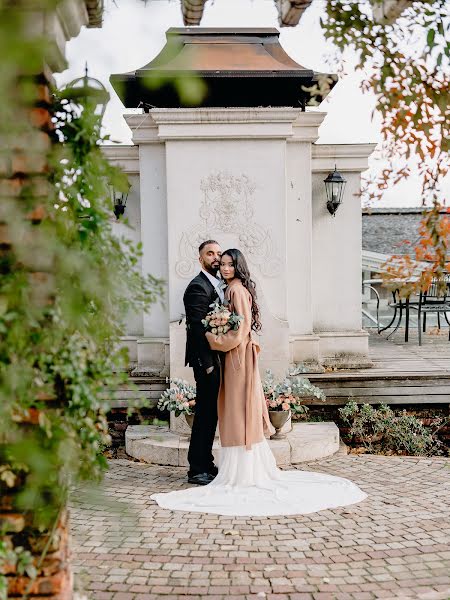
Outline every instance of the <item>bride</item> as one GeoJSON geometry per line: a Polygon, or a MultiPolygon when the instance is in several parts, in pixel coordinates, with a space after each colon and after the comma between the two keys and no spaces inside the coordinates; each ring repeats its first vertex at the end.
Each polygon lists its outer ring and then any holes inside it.
{"type": "Polygon", "coordinates": [[[258,368],[259,347],[252,337],[251,332],[260,330],[261,326],[255,286],[243,255],[238,249],[229,249],[221,255],[220,273],[227,286],[225,297],[230,305],[230,310],[244,317],[238,329],[217,335],[207,332],[206,336],[212,349],[224,353],[218,404],[220,443],[219,472],[215,479],[204,487],[151,495],[161,507],[176,510],[235,516],[259,516],[305,514],[355,503],[367,498],[366,494],[349,480],[319,473],[298,470],[280,471],[264,435],[272,432],[258,368]]]}

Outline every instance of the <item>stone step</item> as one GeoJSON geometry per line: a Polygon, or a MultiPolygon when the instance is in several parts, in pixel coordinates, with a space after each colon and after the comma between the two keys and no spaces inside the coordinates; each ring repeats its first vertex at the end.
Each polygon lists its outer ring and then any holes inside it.
{"type": "MultiPolygon", "coordinates": [[[[448,404],[450,396],[450,372],[389,374],[377,373],[374,369],[370,374],[354,373],[338,373],[322,375],[309,375],[310,382],[321,388],[326,396],[326,405],[344,405],[351,399],[358,403],[398,405],[405,404],[448,404]]],[[[312,398],[304,401],[307,406],[316,406],[322,403],[320,399],[312,398]]]]}
{"type": "Polygon", "coordinates": [[[168,383],[164,378],[150,376],[146,377],[129,377],[130,386],[126,384],[117,389],[112,391],[112,399],[110,402],[112,408],[125,408],[129,406],[133,406],[137,407],[145,405],[149,408],[155,408],[159,399],[163,391],[169,387],[168,383]]]}
{"type": "MultiPolygon", "coordinates": [[[[339,431],[334,422],[313,422],[311,423],[297,423],[293,424],[292,430],[286,434],[286,438],[281,440],[269,440],[269,444],[279,466],[287,466],[327,457],[339,451],[339,431]]],[[[143,425],[132,425],[127,428],[125,435],[125,445],[127,454],[143,462],[160,465],[179,466],[188,467],[187,454],[190,437],[172,432],[167,427],[143,425]]],[[[218,457],[219,443],[216,438],[213,451],[216,461],[218,457]]]]}

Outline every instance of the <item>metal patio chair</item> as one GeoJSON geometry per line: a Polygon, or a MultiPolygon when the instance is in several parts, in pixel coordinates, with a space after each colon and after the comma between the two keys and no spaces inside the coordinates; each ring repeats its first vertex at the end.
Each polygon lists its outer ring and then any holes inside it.
{"type": "Polygon", "coordinates": [[[371,290],[375,294],[377,303],[376,306],[376,319],[366,310],[362,308],[362,314],[369,320],[374,323],[377,327],[377,332],[380,333],[379,309],[380,305],[380,296],[373,284],[382,283],[382,279],[370,279],[362,281],[362,287],[365,287],[371,290]]]}
{"type": "Polygon", "coordinates": [[[447,313],[450,313],[450,274],[444,276],[443,280],[434,279],[429,289],[425,292],[420,292],[418,304],[410,305],[410,309],[417,310],[419,347],[422,343],[422,332],[426,333],[426,318],[428,313],[433,313],[437,314],[438,328],[441,329],[441,314],[443,314],[449,328],[449,342],[450,340],[450,322],[447,313]],[[438,291],[442,288],[442,282],[445,286],[445,290],[443,294],[438,291]]]}

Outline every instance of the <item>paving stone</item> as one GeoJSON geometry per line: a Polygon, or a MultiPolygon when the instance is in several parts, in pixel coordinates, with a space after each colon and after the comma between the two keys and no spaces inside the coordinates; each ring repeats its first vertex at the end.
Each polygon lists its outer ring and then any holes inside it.
{"type": "Polygon", "coordinates": [[[104,495],[97,500],[81,488],[73,494],[71,515],[75,580],[90,600],[191,600],[195,598],[213,600],[377,600],[448,600],[450,595],[450,474],[448,459],[432,458],[337,455],[329,458],[301,465],[301,469],[318,471],[351,479],[369,494],[368,500],[355,505],[300,516],[238,518],[165,511],[150,500],[151,493],[188,487],[186,483],[186,469],[151,465],[122,460],[112,460],[103,485],[104,495]]]}

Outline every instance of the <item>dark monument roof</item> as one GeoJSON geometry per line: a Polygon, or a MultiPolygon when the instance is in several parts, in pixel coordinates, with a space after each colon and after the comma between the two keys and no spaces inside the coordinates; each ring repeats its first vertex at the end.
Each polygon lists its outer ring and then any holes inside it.
{"type": "MultiPolygon", "coordinates": [[[[192,106],[177,90],[185,77],[199,77],[205,82],[207,91],[199,106],[212,107],[305,106],[311,98],[311,92],[301,88],[314,86],[320,74],[297,63],[284,51],[279,42],[279,31],[275,28],[187,28],[170,28],[166,33],[167,42],[159,54],[146,65],[130,73],[111,75],[111,83],[126,107],[173,107],[192,106]]],[[[329,75],[330,90],[337,81],[336,75],[329,75]]],[[[324,97],[316,96],[319,102],[324,97]]]]}
{"type": "Polygon", "coordinates": [[[412,254],[414,247],[420,239],[419,230],[419,226],[424,208],[420,207],[415,207],[399,208],[391,207],[389,208],[377,208],[363,209],[362,218],[362,249],[370,251],[389,255],[396,254],[412,254]],[[405,240],[409,240],[410,244],[401,243],[405,240]]]}

